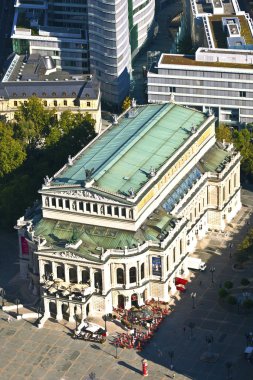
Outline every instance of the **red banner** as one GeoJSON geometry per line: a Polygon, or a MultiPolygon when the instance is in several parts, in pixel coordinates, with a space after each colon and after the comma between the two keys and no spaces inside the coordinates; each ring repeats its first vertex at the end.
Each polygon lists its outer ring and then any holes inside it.
{"type": "Polygon", "coordinates": [[[21,247],[22,255],[25,256],[29,255],[29,246],[27,241],[26,238],[22,236],[21,239],[21,247]]]}

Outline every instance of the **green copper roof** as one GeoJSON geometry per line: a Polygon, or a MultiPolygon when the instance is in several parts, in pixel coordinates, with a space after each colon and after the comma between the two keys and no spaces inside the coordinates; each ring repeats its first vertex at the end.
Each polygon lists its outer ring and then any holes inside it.
{"type": "Polygon", "coordinates": [[[73,165],[61,171],[54,180],[54,184],[82,184],[85,179],[85,170],[92,171],[90,178],[95,180],[94,185],[110,192],[128,194],[129,189],[133,187],[134,193],[138,192],[141,188],[149,179],[149,175],[151,168],[158,170],[190,136],[192,127],[198,128],[205,121],[206,117],[203,113],[187,108],[173,104],[165,104],[163,105],[149,105],[138,107],[132,110],[129,115],[120,119],[118,124],[111,126],[90,145],[82,151],[74,161],[73,165]]]}
{"type": "Polygon", "coordinates": [[[230,153],[221,148],[216,144],[203,156],[203,157],[200,162],[200,163],[204,170],[205,171],[215,172],[216,170],[220,168],[220,172],[222,171],[223,167],[219,167],[225,159],[231,155],[230,153]]]}
{"type": "Polygon", "coordinates": [[[124,247],[131,248],[148,240],[159,243],[160,239],[160,233],[163,231],[168,231],[175,226],[170,225],[171,220],[174,219],[171,215],[168,215],[166,211],[159,207],[156,213],[153,217],[146,220],[143,228],[138,229],[136,232],[132,231],[122,230],[112,228],[81,224],[70,222],[54,220],[44,218],[42,219],[34,225],[35,235],[43,237],[47,240],[47,245],[57,250],[65,250],[65,245],[72,242],[82,239],[82,243],[77,250],[73,250],[73,252],[90,260],[99,261],[98,257],[101,252],[101,248],[108,249],[124,249],[124,247]]]}

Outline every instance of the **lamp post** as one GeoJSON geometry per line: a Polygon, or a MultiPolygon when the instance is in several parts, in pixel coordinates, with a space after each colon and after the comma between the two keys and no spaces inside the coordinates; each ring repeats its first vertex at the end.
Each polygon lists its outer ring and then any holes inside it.
{"type": "Polygon", "coordinates": [[[20,300],[18,298],[14,301],[16,302],[17,310],[17,317],[19,314],[19,308],[20,300]]]}
{"type": "Polygon", "coordinates": [[[172,370],[174,366],[173,365],[174,351],[169,351],[168,354],[170,358],[170,367],[172,370]]]}
{"type": "Polygon", "coordinates": [[[115,359],[118,359],[118,344],[116,341],[115,346],[115,351],[116,349],[115,354],[115,359]]]}
{"type": "Polygon", "coordinates": [[[192,339],[193,336],[192,331],[195,326],[195,323],[193,322],[189,322],[188,326],[190,329],[190,338],[192,339]]]}
{"type": "Polygon", "coordinates": [[[233,379],[232,378],[231,372],[232,364],[231,362],[227,362],[225,363],[227,370],[227,380],[233,379]]]}
{"type": "Polygon", "coordinates": [[[191,293],[192,303],[192,308],[195,309],[195,302],[196,296],[196,292],[194,293],[195,292],[191,293]]]}
{"type": "Polygon", "coordinates": [[[77,312],[77,306],[75,306],[74,309],[74,314],[76,325],[76,331],[77,329],[77,315],[76,310],[77,312]]]}
{"type": "Polygon", "coordinates": [[[212,280],[211,280],[213,284],[214,282],[214,277],[215,267],[212,266],[210,269],[211,274],[212,278],[211,276],[212,280]]]}
{"type": "Polygon", "coordinates": [[[4,301],[5,294],[5,290],[2,288],[1,287],[0,293],[2,300],[2,308],[5,304],[5,299],[4,301]]]}
{"type": "Polygon", "coordinates": [[[107,332],[107,314],[104,315],[105,329],[106,334],[107,332]]]}
{"type": "Polygon", "coordinates": [[[207,342],[209,354],[211,353],[211,343],[212,345],[214,338],[213,340],[213,335],[210,335],[206,336],[206,344],[207,342]]]}
{"type": "Polygon", "coordinates": [[[229,246],[229,258],[232,258],[232,251],[233,243],[230,243],[229,246]]]}

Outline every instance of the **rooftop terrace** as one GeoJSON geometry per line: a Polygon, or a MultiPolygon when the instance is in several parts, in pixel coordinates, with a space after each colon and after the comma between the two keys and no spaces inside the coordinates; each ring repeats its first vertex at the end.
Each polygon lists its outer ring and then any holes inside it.
{"type": "MultiPolygon", "coordinates": [[[[222,18],[227,17],[231,17],[231,14],[226,14],[222,15],[213,15],[209,17],[211,32],[212,33],[215,45],[215,48],[227,48],[227,35],[226,31],[223,30],[222,25],[222,18]]],[[[253,39],[250,27],[248,21],[244,15],[240,15],[235,17],[239,19],[239,21],[241,29],[240,33],[242,37],[244,37],[246,45],[252,45],[253,43],[253,39]]]]}
{"type": "Polygon", "coordinates": [[[175,65],[187,65],[201,67],[211,67],[230,68],[249,69],[253,69],[253,64],[232,63],[228,62],[219,62],[199,61],[195,60],[194,56],[175,55],[171,54],[163,54],[161,60],[161,64],[170,65],[168,64],[175,65]]]}
{"type": "Polygon", "coordinates": [[[131,187],[136,194],[149,180],[151,169],[157,171],[186,141],[191,135],[191,130],[193,125],[197,129],[201,126],[207,117],[201,112],[173,104],[166,104],[162,105],[149,105],[138,107],[132,110],[131,114],[121,118],[118,124],[112,126],[99,136],[87,147],[82,150],[75,158],[72,166],[66,166],[53,178],[52,185],[82,185],[85,179],[85,170],[89,172],[89,180],[95,180],[94,185],[107,191],[124,195],[128,195],[131,187]]]}

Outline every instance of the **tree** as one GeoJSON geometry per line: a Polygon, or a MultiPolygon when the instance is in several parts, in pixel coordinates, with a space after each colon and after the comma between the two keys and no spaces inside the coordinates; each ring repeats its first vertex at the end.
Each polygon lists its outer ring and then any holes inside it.
{"type": "Polygon", "coordinates": [[[240,283],[241,283],[242,286],[247,286],[251,283],[250,282],[247,278],[242,278],[240,283]]]}
{"type": "Polygon", "coordinates": [[[230,281],[225,281],[224,286],[226,289],[232,289],[233,287],[233,283],[230,281]]]}
{"type": "Polygon", "coordinates": [[[227,300],[228,304],[232,305],[236,305],[237,303],[237,298],[235,296],[231,295],[230,294],[227,298],[227,300]]]}
{"type": "Polygon", "coordinates": [[[126,97],[123,102],[122,107],[122,112],[126,111],[127,109],[131,107],[131,99],[130,97],[126,97]]]}
{"type": "Polygon", "coordinates": [[[32,96],[27,102],[20,105],[15,113],[15,131],[16,137],[20,139],[25,143],[29,145],[34,148],[41,145],[44,141],[44,140],[48,135],[52,126],[57,122],[56,113],[54,110],[47,110],[43,105],[42,100],[34,96],[32,96]]]}
{"type": "Polygon", "coordinates": [[[0,177],[2,177],[20,166],[24,161],[26,157],[26,154],[21,143],[19,141],[14,139],[13,135],[13,131],[11,125],[0,122],[0,177]]]}
{"type": "Polygon", "coordinates": [[[246,309],[250,309],[253,308],[253,300],[251,299],[245,299],[243,303],[243,305],[246,309]]]}
{"type": "Polygon", "coordinates": [[[222,298],[226,298],[228,294],[228,291],[226,289],[222,288],[220,289],[219,290],[219,297],[222,298]]]}
{"type": "Polygon", "coordinates": [[[232,142],[233,140],[233,136],[231,131],[230,128],[225,125],[221,124],[216,128],[216,136],[217,140],[221,141],[221,143],[224,139],[227,142],[232,142]]]}
{"type": "Polygon", "coordinates": [[[253,152],[252,137],[251,133],[248,129],[244,128],[243,130],[237,131],[234,132],[234,137],[233,139],[235,147],[239,150],[242,156],[242,161],[241,167],[245,174],[252,174],[253,172],[253,152]]]}

